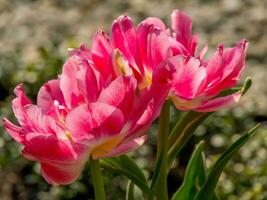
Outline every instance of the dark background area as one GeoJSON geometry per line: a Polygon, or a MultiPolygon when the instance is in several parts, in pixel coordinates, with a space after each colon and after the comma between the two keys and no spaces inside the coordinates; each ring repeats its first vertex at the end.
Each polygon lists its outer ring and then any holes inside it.
{"type": "MultiPolygon", "coordinates": [[[[62,65],[68,54],[67,48],[78,47],[81,42],[89,45],[93,33],[100,29],[108,31],[112,21],[122,14],[127,14],[135,20],[136,24],[148,16],[155,16],[160,18],[170,25],[170,15],[173,9],[179,9],[188,13],[193,20],[194,30],[199,33],[200,41],[200,48],[209,43],[209,51],[208,56],[214,52],[218,44],[223,43],[227,46],[231,46],[241,39],[246,38],[249,42],[247,61],[247,66],[243,77],[250,76],[254,83],[250,90],[235,107],[220,111],[208,118],[205,123],[198,128],[195,135],[179,157],[169,177],[169,190],[174,191],[181,183],[187,162],[196,142],[202,139],[206,140],[206,154],[209,167],[217,158],[220,153],[243,133],[259,122],[264,123],[252,140],[240,150],[222,174],[218,188],[218,193],[222,200],[267,200],[267,127],[265,122],[267,118],[267,15],[267,0],[195,0],[191,1],[181,0],[133,0],[129,1],[121,0],[65,0],[0,0],[0,117],[6,116],[15,121],[14,117],[11,111],[11,102],[14,97],[12,91],[17,84],[23,82],[28,95],[34,100],[41,85],[49,79],[54,78],[60,73],[62,65]]],[[[90,185],[90,171],[87,165],[79,180],[68,186],[53,187],[44,182],[39,173],[39,164],[24,159],[20,155],[21,147],[8,136],[1,125],[0,130],[0,200],[26,199],[30,200],[93,199],[93,191],[90,185]]],[[[151,176],[155,159],[156,125],[153,125],[149,133],[150,139],[147,144],[131,154],[137,161],[140,166],[145,169],[147,176],[151,176]]],[[[107,197],[108,200],[123,199],[127,182],[126,178],[104,171],[107,197]]],[[[173,124],[179,117],[179,113],[173,109],[172,118],[173,124]]]]}

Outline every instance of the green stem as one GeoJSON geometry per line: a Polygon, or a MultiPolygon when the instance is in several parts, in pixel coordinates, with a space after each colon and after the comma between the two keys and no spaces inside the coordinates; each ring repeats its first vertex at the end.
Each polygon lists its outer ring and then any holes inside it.
{"type": "Polygon", "coordinates": [[[192,111],[184,113],[183,114],[180,119],[176,124],[171,131],[169,138],[169,148],[175,143],[177,139],[181,136],[182,132],[187,125],[193,118],[197,117],[200,113],[194,112],[195,111],[192,111]]]}
{"type": "Polygon", "coordinates": [[[208,117],[211,113],[199,113],[191,111],[192,112],[187,113],[176,125],[172,131],[172,132],[169,138],[169,142],[168,159],[167,163],[168,167],[170,166],[172,162],[192,136],[194,132],[194,131],[202,121],[208,117]]]}
{"type": "Polygon", "coordinates": [[[92,158],[90,158],[90,161],[91,173],[94,189],[95,196],[95,200],[105,200],[105,195],[103,179],[100,168],[99,163],[99,161],[92,158]]]}
{"type": "Polygon", "coordinates": [[[167,176],[167,160],[168,142],[170,113],[170,102],[168,99],[164,104],[162,108],[161,113],[159,119],[159,130],[157,144],[157,161],[158,163],[161,153],[162,155],[162,162],[160,168],[159,175],[158,175],[156,188],[157,188],[156,192],[156,196],[158,200],[168,200],[167,176]]]}

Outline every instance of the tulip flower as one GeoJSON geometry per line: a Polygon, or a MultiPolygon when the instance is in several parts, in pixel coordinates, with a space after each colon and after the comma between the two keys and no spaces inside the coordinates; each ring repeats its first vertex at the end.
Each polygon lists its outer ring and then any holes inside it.
{"type": "Polygon", "coordinates": [[[146,21],[141,22],[137,27],[134,27],[132,20],[127,16],[121,16],[116,20],[114,21],[111,27],[111,33],[109,37],[105,32],[100,31],[95,34],[93,38],[91,50],[87,49],[83,44],[80,49],[71,50],[71,55],[74,55],[82,57],[91,62],[95,63],[96,68],[100,71],[101,75],[106,79],[113,79],[119,75],[130,74],[137,80],[138,93],[142,96],[147,94],[152,95],[157,106],[157,108],[160,108],[168,94],[169,86],[166,82],[171,75],[171,69],[168,69],[164,63],[168,57],[172,55],[171,51],[171,47],[168,41],[168,34],[157,26],[146,21]]]}
{"type": "Polygon", "coordinates": [[[14,91],[17,97],[13,100],[13,110],[20,126],[16,126],[6,119],[3,120],[3,124],[11,137],[24,146],[24,148],[22,152],[23,156],[31,160],[35,160],[41,162],[41,172],[45,179],[50,183],[55,185],[60,184],[68,184],[78,177],[90,153],[86,146],[73,142],[70,137],[70,134],[64,126],[64,117],[67,111],[61,104],[65,103],[63,99],[61,91],[59,89],[59,80],[54,80],[47,83],[40,91],[40,93],[47,93],[46,99],[38,99],[38,105],[33,105],[29,99],[26,96],[21,85],[17,86],[14,91]]]}
{"type": "Polygon", "coordinates": [[[141,24],[135,29],[130,18],[126,16],[122,16],[113,22],[111,41],[104,32],[99,32],[94,36],[92,51],[83,46],[71,52],[71,56],[64,65],[59,79],[50,81],[42,86],[38,94],[37,105],[33,105],[26,96],[21,85],[17,86],[15,90],[17,97],[13,102],[13,110],[20,126],[14,125],[5,118],[3,123],[9,134],[16,140],[24,146],[23,154],[26,158],[40,162],[43,176],[50,184],[68,184],[75,180],[79,175],[85,162],[91,156],[95,159],[119,155],[137,148],[146,140],[145,133],[157,116],[170,88],[170,84],[167,80],[169,73],[162,61],[168,57],[170,50],[164,41],[168,36],[152,25],[141,24]]]}
{"type": "MultiPolygon", "coordinates": [[[[153,25],[168,35],[168,39],[165,40],[165,46],[168,42],[171,48],[171,55],[173,56],[178,55],[182,55],[186,56],[188,55],[195,56],[196,50],[197,50],[198,38],[198,34],[196,33],[192,34],[192,21],[190,17],[185,13],[177,9],[172,12],[171,17],[172,22],[171,27],[171,29],[166,27],[166,25],[158,18],[154,17],[150,17],[144,20],[143,23],[153,25]]],[[[207,51],[207,47],[206,47],[199,53],[198,57],[200,57],[207,51]]]]}
{"type": "Polygon", "coordinates": [[[131,110],[135,93],[136,83],[135,79],[129,76],[119,76],[115,80],[111,81],[104,87],[98,72],[85,61],[75,56],[68,59],[63,68],[63,72],[58,80],[52,80],[42,86],[38,94],[37,105],[33,105],[26,96],[23,90],[22,85],[18,85],[15,90],[16,97],[13,101],[13,110],[20,126],[16,126],[6,119],[2,121],[9,135],[24,146],[22,153],[27,159],[40,161],[42,174],[47,181],[52,184],[68,184],[75,180],[80,174],[84,164],[89,159],[90,155],[94,158],[105,157],[122,154],[138,147],[144,142],[146,137],[142,133],[131,139],[129,133],[129,128],[139,130],[138,128],[144,124],[151,115],[151,111],[153,104],[153,100],[150,101],[139,110],[133,118],[131,122],[126,123],[127,118],[131,110]]]}
{"type": "Polygon", "coordinates": [[[236,85],[245,66],[245,61],[247,45],[246,41],[242,39],[235,47],[224,49],[223,45],[220,45],[217,50],[210,60],[206,61],[189,56],[175,56],[170,59],[170,64],[177,68],[173,76],[172,87],[169,94],[178,110],[194,110],[200,112],[211,112],[230,105],[234,102],[238,101],[241,95],[240,91],[230,95],[218,97],[221,91],[234,87],[236,85]]]}
{"type": "Polygon", "coordinates": [[[174,10],[171,15],[172,21],[171,29],[167,29],[164,23],[160,19],[153,17],[147,18],[143,23],[151,24],[168,34],[168,41],[171,47],[172,52],[172,56],[169,57],[170,65],[176,70],[173,74],[172,87],[170,91],[170,96],[177,108],[181,110],[193,110],[201,112],[209,112],[214,111],[232,104],[233,102],[237,102],[241,96],[241,92],[239,92],[229,95],[223,97],[215,98],[219,93],[236,85],[244,68],[247,45],[245,40],[240,41],[234,48],[224,49],[223,45],[219,46],[217,51],[213,57],[208,61],[204,60],[203,58],[208,49],[206,45],[197,56],[195,56],[198,42],[198,33],[192,34],[192,22],[189,16],[183,12],[178,10],[174,10]]]}

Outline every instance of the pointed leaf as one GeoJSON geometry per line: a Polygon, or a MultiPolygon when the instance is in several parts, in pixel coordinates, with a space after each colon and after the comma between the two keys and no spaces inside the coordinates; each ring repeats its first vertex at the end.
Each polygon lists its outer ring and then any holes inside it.
{"type": "Polygon", "coordinates": [[[211,169],[208,175],[207,179],[201,189],[197,195],[194,199],[195,200],[203,200],[203,199],[207,200],[211,200],[214,196],[214,191],[218,182],[220,176],[224,168],[228,162],[239,149],[253,136],[256,130],[259,126],[259,124],[242,136],[235,142],[229,147],[223,153],[216,162],[211,169]]]}
{"type": "Polygon", "coordinates": [[[176,125],[173,129],[169,137],[169,141],[168,160],[168,166],[170,166],[173,161],[182,149],[192,136],[197,127],[210,115],[213,113],[211,112],[202,113],[198,112],[191,111],[187,112],[186,112],[179,122],[176,125]]]}
{"type": "Polygon", "coordinates": [[[206,173],[204,164],[203,155],[204,143],[202,140],[196,147],[192,155],[187,167],[183,183],[176,193],[173,195],[172,200],[178,200],[193,199],[199,189],[205,181],[206,177],[206,173]]]}
{"type": "Polygon", "coordinates": [[[163,152],[162,150],[157,160],[156,166],[155,166],[152,179],[151,183],[150,190],[148,197],[148,200],[152,200],[155,193],[156,187],[157,182],[160,170],[163,160],[163,152]]]}
{"type": "Polygon", "coordinates": [[[132,181],[129,181],[127,188],[126,195],[126,200],[134,200],[134,185],[132,181]]]}

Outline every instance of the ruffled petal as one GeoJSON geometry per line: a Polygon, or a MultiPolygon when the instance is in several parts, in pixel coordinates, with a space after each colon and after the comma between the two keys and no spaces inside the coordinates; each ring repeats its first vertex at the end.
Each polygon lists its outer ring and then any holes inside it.
{"type": "Polygon", "coordinates": [[[123,76],[119,76],[113,81],[110,84],[107,88],[103,89],[98,99],[98,102],[102,102],[113,106],[119,108],[125,115],[125,119],[129,115],[132,109],[132,105],[134,100],[136,84],[136,80],[131,76],[127,76],[127,77],[123,76]]]}
{"type": "Polygon", "coordinates": [[[147,136],[146,135],[138,138],[136,138],[128,142],[120,144],[119,146],[115,148],[103,155],[94,157],[95,159],[111,157],[117,156],[128,153],[128,152],[133,151],[137,149],[142,145],[143,145],[146,140],[147,140],[147,136]]]}
{"type": "Polygon", "coordinates": [[[102,76],[106,78],[114,73],[112,69],[112,67],[111,54],[114,48],[111,46],[110,41],[110,40],[107,35],[103,32],[100,31],[96,33],[93,38],[91,50],[92,54],[92,58],[97,68],[100,72],[102,76]]]}
{"type": "Polygon", "coordinates": [[[208,84],[206,92],[205,90],[206,95],[210,96],[214,96],[218,94],[223,90],[235,86],[239,79],[240,75],[243,70],[245,66],[245,59],[246,55],[247,43],[245,40],[241,40],[234,48],[224,49],[222,45],[219,46],[217,51],[208,63],[207,66],[208,84]]]}
{"type": "Polygon", "coordinates": [[[113,106],[103,103],[97,102],[99,103],[92,103],[88,105],[81,105],[70,112],[66,119],[66,126],[71,135],[72,139],[77,142],[83,143],[90,146],[96,141],[104,138],[113,136],[119,133],[124,123],[124,118],[123,114],[120,110],[113,106]]]}
{"type": "Polygon", "coordinates": [[[22,128],[15,125],[8,120],[9,119],[4,118],[2,122],[3,124],[3,125],[11,137],[20,143],[23,143],[25,134],[24,133],[22,128]]]}
{"type": "Polygon", "coordinates": [[[46,113],[50,110],[54,103],[54,101],[56,101],[61,105],[65,105],[65,103],[63,95],[60,89],[59,80],[51,80],[44,84],[40,89],[38,93],[37,99],[37,103],[38,107],[40,107],[44,113],[46,113]]]}
{"type": "Polygon", "coordinates": [[[79,49],[69,49],[69,55],[72,56],[77,56],[88,60],[92,60],[92,57],[90,49],[89,49],[83,44],[81,44],[79,49]]]}
{"type": "Polygon", "coordinates": [[[169,56],[171,55],[171,49],[168,36],[165,32],[151,24],[145,23],[141,23],[137,28],[138,46],[139,44],[140,54],[144,67],[144,71],[152,73],[153,69],[159,64],[163,61],[169,56]]]}
{"type": "Polygon", "coordinates": [[[229,106],[233,104],[234,103],[238,102],[241,96],[241,92],[239,92],[234,94],[222,97],[220,97],[210,100],[208,100],[202,103],[201,106],[197,107],[195,110],[195,111],[200,112],[212,112],[229,106]]]}
{"type": "Polygon", "coordinates": [[[172,87],[171,91],[172,89],[173,94],[185,99],[191,99],[196,98],[199,93],[201,93],[205,85],[206,81],[206,72],[205,67],[201,66],[199,60],[192,57],[193,58],[186,58],[179,56],[175,56],[170,59],[170,62],[176,67],[176,71],[173,76],[172,87]]]}
{"type": "Polygon", "coordinates": [[[174,10],[172,13],[171,17],[172,19],[172,28],[175,32],[176,40],[185,46],[193,57],[194,56],[196,49],[198,40],[198,36],[196,33],[193,37],[191,34],[192,28],[192,22],[189,16],[183,12],[182,12],[178,10],[174,10]]]}
{"type": "Polygon", "coordinates": [[[41,173],[47,182],[55,186],[62,185],[67,185],[75,181],[80,175],[83,168],[85,164],[86,160],[84,161],[77,161],[76,163],[70,164],[57,164],[45,163],[41,163],[41,173]]]}
{"type": "Polygon", "coordinates": [[[83,90],[79,88],[80,81],[84,81],[85,77],[85,68],[83,65],[83,60],[82,60],[77,57],[74,56],[69,58],[66,62],[63,67],[62,75],[60,77],[60,88],[63,94],[67,107],[70,109],[76,106],[82,102],[84,101],[84,97],[81,92],[82,91],[84,91],[84,87],[83,90]]]}
{"type": "Polygon", "coordinates": [[[15,116],[22,127],[22,128],[27,127],[28,122],[27,115],[25,113],[25,107],[32,104],[25,94],[21,83],[20,85],[16,86],[15,90],[14,88],[14,93],[15,93],[17,97],[12,101],[12,106],[15,116]]]}
{"type": "Polygon", "coordinates": [[[111,40],[113,45],[115,49],[118,48],[127,59],[132,67],[137,71],[139,71],[140,59],[139,60],[137,41],[135,29],[132,20],[127,16],[120,16],[118,19],[113,22],[111,29],[111,40]]]}
{"type": "Polygon", "coordinates": [[[149,17],[147,18],[141,22],[141,24],[145,23],[154,25],[155,26],[165,31],[166,29],[166,27],[162,20],[156,17],[149,17]]]}

